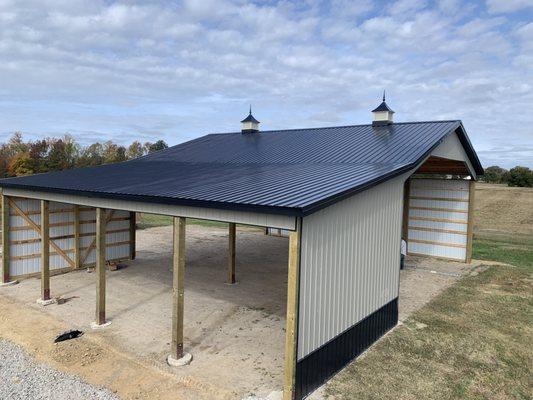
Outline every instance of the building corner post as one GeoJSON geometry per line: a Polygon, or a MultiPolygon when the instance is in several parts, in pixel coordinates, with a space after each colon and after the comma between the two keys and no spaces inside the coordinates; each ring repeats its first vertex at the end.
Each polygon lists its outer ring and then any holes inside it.
{"type": "Polygon", "coordinates": [[[295,231],[291,231],[289,235],[288,277],[287,298],[286,331],[285,356],[283,400],[294,400],[296,395],[295,391],[296,377],[297,349],[298,327],[299,295],[300,263],[301,231],[302,220],[298,217],[295,231]]]}

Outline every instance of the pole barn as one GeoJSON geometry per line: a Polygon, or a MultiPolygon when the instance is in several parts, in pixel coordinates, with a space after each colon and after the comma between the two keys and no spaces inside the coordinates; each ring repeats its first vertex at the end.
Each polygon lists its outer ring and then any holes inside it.
{"type": "Polygon", "coordinates": [[[253,225],[288,233],[287,288],[284,378],[284,399],[303,399],[397,324],[398,314],[401,240],[407,241],[407,252],[468,262],[471,257],[474,184],[483,169],[460,121],[392,123],[392,110],[383,102],[374,112],[374,123],[366,125],[271,131],[259,131],[256,118],[245,118],[241,132],[208,135],[128,162],[1,180],[3,254],[0,277],[2,285],[30,276],[42,276],[41,302],[49,301],[54,290],[50,285],[50,274],[91,266],[96,266],[96,303],[94,327],[106,326],[106,278],[104,264],[111,260],[133,259],[135,255],[135,212],[174,216],[172,315],[172,333],[167,361],[173,366],[191,363],[183,317],[187,296],[185,241],[186,217],[229,222],[228,242],[227,283],[234,284],[240,273],[235,268],[235,224],[253,225]]]}

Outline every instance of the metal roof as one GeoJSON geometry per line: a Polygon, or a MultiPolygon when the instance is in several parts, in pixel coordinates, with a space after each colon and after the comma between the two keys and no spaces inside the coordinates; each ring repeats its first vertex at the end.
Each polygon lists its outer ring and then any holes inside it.
{"type": "Polygon", "coordinates": [[[131,161],[88,168],[75,169],[0,180],[0,187],[24,189],[161,203],[267,212],[294,215],[306,215],[374,185],[411,169],[419,163],[449,134],[456,131],[477,172],[484,172],[459,120],[438,122],[398,123],[377,127],[366,125],[271,131],[265,131],[244,135],[240,133],[211,134],[131,161]]]}

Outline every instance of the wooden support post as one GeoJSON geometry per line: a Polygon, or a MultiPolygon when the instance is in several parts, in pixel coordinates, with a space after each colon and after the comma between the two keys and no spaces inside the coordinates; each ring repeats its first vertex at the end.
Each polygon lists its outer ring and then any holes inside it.
{"type": "Polygon", "coordinates": [[[97,278],[96,287],[96,318],[95,325],[99,326],[106,324],[105,306],[106,298],[106,270],[105,266],[106,256],[106,248],[105,244],[106,240],[106,224],[105,209],[100,208],[96,208],[96,280],[97,278]]]}
{"type": "Polygon", "coordinates": [[[10,217],[9,204],[8,197],[2,194],[1,196],[2,216],[1,235],[2,233],[2,260],[0,274],[0,284],[5,284],[9,282],[9,275],[10,246],[9,239],[10,217]]]}
{"type": "Polygon", "coordinates": [[[235,277],[235,271],[236,249],[236,223],[229,223],[229,236],[228,259],[228,284],[233,284],[236,282],[235,277]]]}
{"type": "Polygon", "coordinates": [[[467,234],[467,239],[466,258],[465,262],[470,264],[472,257],[473,238],[474,220],[474,216],[475,194],[475,181],[472,179],[469,186],[469,198],[468,211],[467,234]]]}
{"type": "Polygon", "coordinates": [[[130,212],[130,219],[129,217],[130,224],[129,228],[130,240],[130,260],[134,260],[136,256],[136,213],[134,212],[130,212]]]}
{"type": "Polygon", "coordinates": [[[184,357],[183,346],[184,297],[185,256],[185,237],[186,219],[183,217],[174,217],[173,244],[173,279],[172,302],[172,327],[171,350],[169,361],[172,364],[170,360],[178,361],[184,357]]]}
{"type": "Polygon", "coordinates": [[[80,209],[79,205],[75,205],[74,208],[74,268],[78,269],[82,267],[81,262],[80,239],[80,209]]]}
{"type": "Polygon", "coordinates": [[[40,205],[41,209],[40,219],[41,218],[40,224],[41,246],[41,301],[46,302],[50,300],[50,238],[49,215],[49,202],[45,200],[42,200],[40,205]]]}
{"type": "Polygon", "coordinates": [[[298,220],[296,231],[290,232],[289,237],[288,277],[287,300],[286,331],[285,356],[283,400],[293,400],[295,395],[296,361],[297,363],[297,329],[299,298],[300,249],[301,241],[301,220],[298,220]]]}

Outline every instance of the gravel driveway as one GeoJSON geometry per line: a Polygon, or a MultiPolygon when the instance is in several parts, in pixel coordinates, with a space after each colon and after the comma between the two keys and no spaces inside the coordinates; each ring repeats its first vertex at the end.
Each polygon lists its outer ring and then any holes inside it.
{"type": "Polygon", "coordinates": [[[56,370],[47,365],[37,361],[22,348],[8,341],[0,339],[0,399],[13,400],[17,399],[32,400],[50,399],[57,400],[83,400],[87,399],[104,400],[118,400],[117,396],[105,389],[96,387],[84,382],[76,376],[67,374],[56,370]]]}

